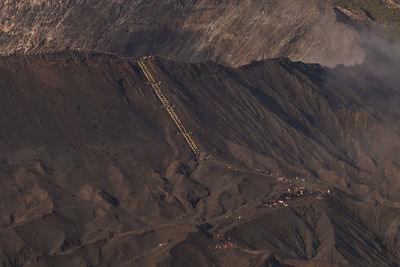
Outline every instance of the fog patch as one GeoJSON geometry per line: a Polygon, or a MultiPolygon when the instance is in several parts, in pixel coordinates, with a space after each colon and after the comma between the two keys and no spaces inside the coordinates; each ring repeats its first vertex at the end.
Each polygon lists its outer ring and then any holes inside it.
{"type": "Polygon", "coordinates": [[[384,39],[373,34],[362,33],[360,42],[362,47],[366,50],[366,56],[362,66],[370,72],[375,76],[383,81],[391,87],[400,91],[400,44],[392,42],[386,39],[384,39]]]}

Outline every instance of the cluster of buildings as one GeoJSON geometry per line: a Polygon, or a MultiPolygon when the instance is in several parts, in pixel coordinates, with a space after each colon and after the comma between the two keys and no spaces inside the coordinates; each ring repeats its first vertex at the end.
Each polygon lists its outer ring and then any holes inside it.
{"type": "Polygon", "coordinates": [[[281,200],[277,200],[279,201],[268,201],[262,205],[265,207],[275,208],[282,207],[287,207],[288,205],[285,201],[281,200]]]}
{"type": "Polygon", "coordinates": [[[228,240],[219,239],[219,234],[216,235],[216,236],[218,239],[218,240],[215,247],[217,249],[231,249],[235,248],[235,246],[231,241],[229,237],[228,240]]]}
{"type": "Polygon", "coordinates": [[[287,207],[288,205],[287,201],[297,198],[307,197],[306,196],[320,200],[324,199],[327,196],[333,193],[330,189],[319,189],[307,190],[304,185],[299,185],[299,183],[305,183],[307,179],[296,177],[294,182],[288,178],[282,177],[278,177],[277,180],[281,182],[286,183],[288,187],[280,196],[279,200],[275,201],[267,201],[261,206],[266,207],[274,208],[283,207],[287,207]]]}
{"type": "Polygon", "coordinates": [[[218,249],[225,249],[234,248],[234,246],[232,242],[225,242],[227,243],[221,242],[219,242],[217,243],[215,248],[218,249]]]}

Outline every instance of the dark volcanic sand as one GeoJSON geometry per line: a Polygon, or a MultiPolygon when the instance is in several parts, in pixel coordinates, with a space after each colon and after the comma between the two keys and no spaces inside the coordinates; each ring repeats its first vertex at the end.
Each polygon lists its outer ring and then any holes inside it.
{"type": "Polygon", "coordinates": [[[193,63],[180,63],[157,59],[148,61],[148,66],[177,112],[203,151],[212,154],[212,161],[195,161],[191,152],[144,78],[135,60],[89,54],[59,53],[25,57],[12,56],[0,58],[0,260],[2,266],[287,266],[398,266],[400,247],[398,243],[400,219],[399,171],[400,167],[399,132],[399,94],[359,67],[330,69],[279,59],[260,62],[236,69],[224,67],[211,62],[193,63]],[[278,177],[289,178],[294,186],[306,186],[305,195],[284,201],[289,205],[276,208],[263,207],[263,203],[279,200],[291,185],[278,177]],[[311,194],[319,189],[329,193],[311,194]]]}

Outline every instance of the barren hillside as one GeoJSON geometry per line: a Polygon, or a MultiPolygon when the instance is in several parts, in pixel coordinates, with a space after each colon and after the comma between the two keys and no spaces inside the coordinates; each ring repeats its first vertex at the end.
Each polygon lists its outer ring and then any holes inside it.
{"type": "Polygon", "coordinates": [[[189,130],[201,150],[211,155],[205,160],[195,160],[190,149],[157,98],[136,60],[86,53],[56,53],[51,55],[1,57],[0,62],[0,151],[0,196],[1,200],[0,259],[2,266],[219,266],[278,266],[284,264],[299,266],[395,266],[399,261],[400,196],[398,179],[400,167],[399,94],[360,67],[330,69],[281,59],[262,61],[239,68],[228,68],[211,62],[181,63],[158,58],[145,60],[146,64],[178,115],[189,130]]]}

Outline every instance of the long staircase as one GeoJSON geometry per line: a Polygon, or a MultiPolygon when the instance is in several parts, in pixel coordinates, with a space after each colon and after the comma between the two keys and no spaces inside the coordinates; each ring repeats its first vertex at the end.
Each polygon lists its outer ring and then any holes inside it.
{"type": "Polygon", "coordinates": [[[147,57],[145,57],[137,60],[138,64],[153,90],[156,95],[161,102],[164,108],[167,112],[177,127],[191,149],[196,156],[202,159],[204,156],[199,147],[196,143],[191,136],[191,134],[184,125],[176,113],[173,107],[168,100],[166,96],[163,92],[160,86],[162,82],[157,82],[152,75],[147,66],[145,61],[147,57]]]}

